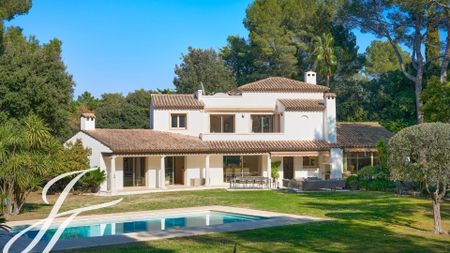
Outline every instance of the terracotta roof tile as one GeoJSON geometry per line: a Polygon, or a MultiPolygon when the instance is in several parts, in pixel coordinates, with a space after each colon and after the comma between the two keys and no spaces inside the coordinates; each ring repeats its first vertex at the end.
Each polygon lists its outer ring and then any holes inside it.
{"type": "Polygon", "coordinates": [[[329,90],[329,88],[325,86],[318,85],[306,83],[301,81],[290,79],[282,77],[271,77],[264,79],[260,80],[240,86],[229,93],[255,92],[325,92],[329,90]]]}
{"type": "Polygon", "coordinates": [[[393,136],[393,133],[388,130],[376,122],[337,122],[337,143],[345,148],[372,148],[376,146],[377,142],[381,139],[387,140],[393,136]]]}
{"type": "Polygon", "coordinates": [[[186,135],[147,129],[107,129],[85,130],[83,132],[107,146],[115,153],[121,154],[170,154],[185,153],[189,154],[196,153],[249,153],[293,151],[326,151],[333,147],[356,148],[374,148],[379,139],[387,139],[392,137],[392,133],[377,123],[369,122],[348,123],[342,122],[337,124],[337,144],[330,144],[323,140],[315,141],[242,141],[202,141],[200,138],[186,135]]]}
{"type": "Polygon", "coordinates": [[[278,101],[283,105],[284,105],[286,111],[323,111],[325,108],[324,101],[322,100],[317,100],[297,99],[279,99],[278,101]]]}
{"type": "Polygon", "coordinates": [[[200,101],[195,98],[194,95],[188,94],[152,94],[151,99],[152,103],[155,109],[184,109],[188,110],[203,109],[205,105],[200,101]]]}
{"type": "Polygon", "coordinates": [[[88,109],[85,105],[81,105],[81,116],[87,118],[95,118],[95,113],[88,109]]]}
{"type": "Polygon", "coordinates": [[[288,151],[325,151],[337,145],[330,144],[325,141],[208,141],[209,147],[210,145],[211,152],[226,153],[248,153],[265,152],[288,151]]]}
{"type": "Polygon", "coordinates": [[[107,146],[115,153],[153,153],[157,154],[164,153],[182,153],[186,152],[191,153],[203,153],[209,151],[209,146],[197,137],[167,132],[158,131],[147,129],[98,129],[94,130],[88,130],[82,131],[107,146]]]}
{"type": "Polygon", "coordinates": [[[145,153],[150,154],[200,153],[252,153],[263,152],[286,151],[322,151],[327,150],[336,145],[330,144],[325,141],[203,141],[197,137],[180,134],[144,129],[98,129],[94,130],[84,130],[83,132],[107,146],[115,153],[134,154],[141,154],[145,153]]]}

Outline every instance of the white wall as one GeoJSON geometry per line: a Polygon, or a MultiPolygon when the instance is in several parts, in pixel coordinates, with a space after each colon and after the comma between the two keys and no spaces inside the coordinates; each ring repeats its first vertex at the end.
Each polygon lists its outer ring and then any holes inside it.
{"type": "Polygon", "coordinates": [[[175,133],[185,134],[194,136],[198,136],[201,132],[205,131],[207,125],[206,125],[205,121],[206,115],[202,111],[198,110],[153,110],[152,114],[154,118],[153,123],[153,128],[154,130],[174,132],[175,133]],[[171,114],[187,114],[187,129],[175,129],[171,128],[171,114]]]}
{"type": "Polygon", "coordinates": [[[224,184],[223,175],[223,156],[221,155],[210,155],[210,160],[209,179],[210,180],[209,185],[211,186],[224,184]]]}
{"type": "Polygon", "coordinates": [[[284,112],[283,118],[282,116],[280,121],[284,121],[284,132],[290,139],[307,140],[320,140],[324,139],[323,132],[323,112],[284,112]]]}
{"type": "Polygon", "coordinates": [[[147,166],[146,173],[146,184],[147,188],[156,188],[157,186],[157,178],[158,172],[160,165],[160,157],[158,156],[149,156],[151,157],[146,157],[146,168],[147,166]]]}
{"type": "Polygon", "coordinates": [[[201,170],[201,169],[205,168],[205,161],[203,156],[185,156],[186,162],[185,181],[185,185],[190,186],[191,186],[191,179],[200,178],[202,177],[201,170]]]}
{"type": "Polygon", "coordinates": [[[244,93],[241,95],[232,96],[225,94],[218,94],[210,96],[202,96],[201,100],[204,102],[205,106],[204,110],[154,110],[151,107],[151,115],[150,124],[153,129],[163,131],[167,131],[195,136],[200,136],[204,140],[304,140],[325,139],[324,132],[328,128],[324,126],[325,114],[322,112],[284,112],[284,107],[277,102],[278,99],[287,98],[294,99],[324,99],[323,93],[244,93]],[[283,113],[280,119],[280,127],[281,133],[252,133],[251,128],[251,115],[256,114],[272,114],[276,112],[283,113]],[[210,133],[209,124],[210,114],[231,114],[235,116],[235,133],[210,133]],[[178,113],[187,114],[187,129],[171,129],[171,114],[178,113]],[[254,112],[255,109],[263,112],[254,112]]]}
{"type": "Polygon", "coordinates": [[[274,109],[276,101],[281,98],[296,99],[323,99],[323,93],[319,92],[315,93],[296,93],[292,92],[288,93],[244,93],[241,95],[232,95],[220,94],[209,96],[202,96],[202,100],[205,105],[205,109],[224,108],[270,108],[274,109]]]}
{"type": "MultiPolygon", "coordinates": [[[[107,168],[104,157],[103,157],[102,153],[112,153],[112,150],[106,146],[90,136],[83,132],[79,132],[65,142],[65,146],[69,143],[75,143],[79,139],[81,140],[83,147],[91,149],[91,155],[89,156],[90,166],[93,167],[99,167],[103,171],[107,172],[107,168]]],[[[100,191],[107,191],[107,181],[101,184],[100,191]]]]}

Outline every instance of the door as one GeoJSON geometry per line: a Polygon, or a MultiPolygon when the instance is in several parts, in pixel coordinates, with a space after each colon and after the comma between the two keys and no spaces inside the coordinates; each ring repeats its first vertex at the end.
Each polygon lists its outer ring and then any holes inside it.
{"type": "Polygon", "coordinates": [[[145,158],[143,157],[136,157],[134,158],[124,158],[123,177],[123,186],[126,187],[134,187],[145,186],[145,158]]]}
{"type": "Polygon", "coordinates": [[[174,160],[174,168],[175,172],[174,184],[179,184],[183,185],[184,183],[185,161],[184,157],[175,157],[174,160]]]}
{"type": "Polygon", "coordinates": [[[293,157],[283,157],[283,178],[286,179],[293,179],[294,177],[294,170],[293,161],[293,157]]]}

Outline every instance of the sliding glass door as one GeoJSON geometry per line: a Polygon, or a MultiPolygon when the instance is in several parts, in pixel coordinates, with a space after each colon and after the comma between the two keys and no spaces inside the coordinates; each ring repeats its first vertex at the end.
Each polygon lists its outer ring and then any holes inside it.
{"type": "Polygon", "coordinates": [[[224,182],[229,182],[232,178],[240,176],[261,176],[262,171],[261,166],[261,161],[260,156],[223,156],[224,172],[224,182]]]}
{"type": "Polygon", "coordinates": [[[135,157],[131,158],[124,158],[124,165],[123,182],[123,186],[126,187],[134,187],[145,186],[145,158],[143,157],[135,157]]]}

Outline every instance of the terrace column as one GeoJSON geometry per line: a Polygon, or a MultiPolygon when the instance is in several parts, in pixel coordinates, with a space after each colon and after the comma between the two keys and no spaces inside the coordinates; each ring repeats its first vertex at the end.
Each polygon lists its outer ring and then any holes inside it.
{"type": "Polygon", "coordinates": [[[272,161],[270,153],[268,154],[267,155],[267,162],[266,169],[267,173],[266,177],[271,178],[271,163],[272,161]]]}
{"type": "Polygon", "coordinates": [[[110,167],[109,182],[110,180],[110,193],[113,194],[117,192],[116,183],[116,156],[111,156],[110,167]]]}
{"type": "Polygon", "coordinates": [[[331,172],[330,178],[333,179],[340,179],[342,178],[343,166],[343,150],[339,148],[332,148],[330,151],[331,172]]]}
{"type": "Polygon", "coordinates": [[[210,159],[210,155],[206,155],[205,158],[205,171],[204,175],[205,181],[205,186],[208,186],[210,182],[209,182],[210,180],[209,175],[210,159]]]}
{"type": "Polygon", "coordinates": [[[165,156],[161,156],[160,159],[159,177],[158,183],[158,187],[162,189],[166,188],[165,187],[165,156]]]}

